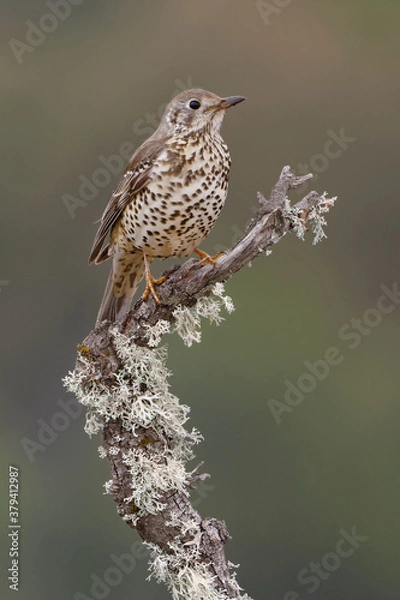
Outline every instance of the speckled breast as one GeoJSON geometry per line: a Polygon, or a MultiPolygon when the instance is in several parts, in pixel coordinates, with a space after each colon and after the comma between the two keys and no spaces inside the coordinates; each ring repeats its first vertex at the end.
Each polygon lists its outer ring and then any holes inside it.
{"type": "Polygon", "coordinates": [[[146,186],[138,192],[123,214],[121,225],[124,229],[128,239],[134,248],[141,250],[152,257],[184,256],[190,254],[206,237],[219,215],[226,201],[231,160],[227,146],[219,136],[207,137],[176,141],[167,144],[153,166],[150,179],[146,186]]]}

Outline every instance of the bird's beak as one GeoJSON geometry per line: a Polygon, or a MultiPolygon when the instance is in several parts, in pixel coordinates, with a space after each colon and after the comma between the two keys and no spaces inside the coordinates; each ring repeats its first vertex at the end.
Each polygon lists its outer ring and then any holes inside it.
{"type": "Polygon", "coordinates": [[[239,103],[245,100],[246,100],[246,98],[242,96],[231,96],[229,97],[223,98],[220,103],[220,108],[225,109],[226,109],[239,103]]]}

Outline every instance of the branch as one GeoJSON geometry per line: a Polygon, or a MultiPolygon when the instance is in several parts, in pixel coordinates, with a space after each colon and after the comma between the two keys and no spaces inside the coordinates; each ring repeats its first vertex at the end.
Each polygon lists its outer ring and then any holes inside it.
{"type": "Polygon", "coordinates": [[[190,504],[190,488],[209,475],[186,471],[185,464],[194,457],[192,447],[202,439],[195,429],[188,431],[184,427],[190,409],[169,392],[165,347],[157,348],[164,334],[174,328],[188,345],[194,340],[199,341],[198,325],[201,316],[206,316],[218,323],[221,319],[220,310],[224,305],[230,312],[233,308],[230,298],[225,295],[222,283],[292,231],[302,239],[310,227],[316,242],[323,238],[324,215],[333,206],[334,200],[313,191],[292,207],[288,199],[288,192],[300,186],[312,175],[296,176],[285,166],[268,199],[258,193],[259,208],[242,238],[234,246],[219,257],[214,266],[191,259],[165,273],[168,279],[156,289],[162,304],[157,305],[150,294],[145,301],[139,300],[124,321],[114,324],[104,323],[89,334],[80,348],[75,369],[66,379],[66,385],[88,409],[86,431],[90,434],[101,432],[103,439],[102,456],[108,459],[113,477],[105,486],[116,502],[118,514],[137,531],[152,552],[150,566],[153,576],[166,584],[174,599],[221,600],[229,598],[244,599],[230,564],[225,558],[224,545],[230,537],[224,522],[213,518],[205,518],[190,504]]]}

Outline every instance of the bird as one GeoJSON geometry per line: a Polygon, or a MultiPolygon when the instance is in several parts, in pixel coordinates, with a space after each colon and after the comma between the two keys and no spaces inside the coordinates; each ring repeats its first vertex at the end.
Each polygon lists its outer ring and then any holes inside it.
{"type": "Polygon", "coordinates": [[[112,265],[105,291],[96,320],[96,326],[104,321],[117,322],[129,312],[134,294],[141,281],[145,277],[146,286],[143,298],[151,294],[157,304],[161,303],[155,287],[166,279],[153,279],[149,268],[151,261],[156,258],[181,257],[196,253],[204,263],[216,264],[214,259],[198,247],[210,231],[224,206],[227,194],[231,160],[229,149],[219,133],[227,109],[245,100],[243,96],[222,97],[202,89],[190,89],[180,93],[167,104],[156,130],[133,154],[102,215],[89,257],[89,264],[98,264],[112,258],[112,265]]]}

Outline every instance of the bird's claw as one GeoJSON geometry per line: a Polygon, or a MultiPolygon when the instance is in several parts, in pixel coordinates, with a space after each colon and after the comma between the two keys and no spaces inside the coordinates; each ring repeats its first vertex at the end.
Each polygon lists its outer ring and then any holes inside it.
{"type": "Polygon", "coordinates": [[[216,256],[212,257],[207,253],[195,247],[194,251],[200,258],[200,260],[203,267],[207,263],[213,265],[211,266],[215,266],[216,261],[222,254],[222,252],[219,252],[216,256]]]}
{"type": "Polygon", "coordinates": [[[164,275],[158,279],[154,279],[151,274],[146,272],[146,287],[141,299],[145,301],[148,297],[150,293],[151,293],[157,305],[160,305],[161,303],[160,299],[154,287],[155,285],[159,285],[167,279],[164,275]]]}

